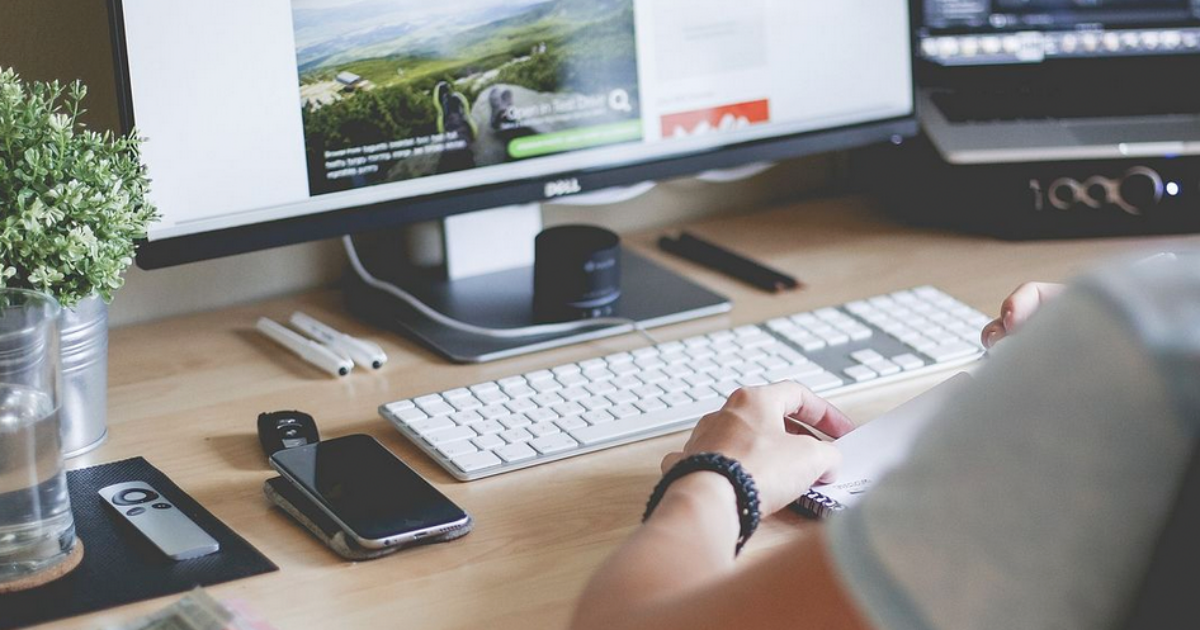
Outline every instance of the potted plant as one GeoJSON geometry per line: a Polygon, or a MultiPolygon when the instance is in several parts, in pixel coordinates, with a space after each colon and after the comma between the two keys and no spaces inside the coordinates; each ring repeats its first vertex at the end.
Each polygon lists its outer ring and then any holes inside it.
{"type": "Polygon", "coordinates": [[[56,82],[24,82],[12,69],[0,69],[0,287],[27,288],[54,296],[64,308],[60,324],[63,377],[61,424],[64,451],[69,457],[99,444],[106,432],[107,304],[123,282],[122,273],[132,262],[136,240],[144,237],[148,224],[158,216],[155,208],[147,199],[149,181],[140,158],[140,139],[134,134],[123,136],[89,130],[79,120],[87,88],[77,81],[64,86],[56,82]]]}

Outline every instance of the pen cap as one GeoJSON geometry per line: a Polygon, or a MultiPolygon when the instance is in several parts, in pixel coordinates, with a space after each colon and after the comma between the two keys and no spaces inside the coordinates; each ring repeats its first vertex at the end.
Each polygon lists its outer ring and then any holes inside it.
{"type": "Polygon", "coordinates": [[[581,225],[565,225],[546,229],[539,233],[535,240],[534,285],[534,311],[538,321],[560,321],[612,315],[620,295],[620,248],[619,237],[611,231],[597,226],[581,225]]]}

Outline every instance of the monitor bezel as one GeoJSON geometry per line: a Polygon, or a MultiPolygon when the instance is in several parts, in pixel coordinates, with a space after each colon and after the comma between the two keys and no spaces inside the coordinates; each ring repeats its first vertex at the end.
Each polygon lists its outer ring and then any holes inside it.
{"type": "MultiPolygon", "coordinates": [[[[652,180],[664,180],[761,161],[777,161],[915,136],[919,130],[915,110],[915,73],[910,73],[911,112],[906,115],[834,128],[755,140],[638,162],[550,172],[543,176],[489,184],[199,233],[161,239],[139,241],[135,262],[142,269],[156,269],[373,230],[389,228],[509,205],[552,201],[560,197],[546,195],[548,183],[569,179],[580,194],[652,180]]],[[[108,0],[118,114],[122,133],[128,134],[136,128],[127,54],[122,0],[108,0]]],[[[910,64],[915,53],[910,29],[910,64]]]]}

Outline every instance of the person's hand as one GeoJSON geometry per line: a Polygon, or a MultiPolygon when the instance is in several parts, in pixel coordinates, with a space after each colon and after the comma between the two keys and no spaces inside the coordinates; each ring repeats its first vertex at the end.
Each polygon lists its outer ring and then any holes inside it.
{"type": "Polygon", "coordinates": [[[830,481],[841,458],[840,452],[831,444],[817,439],[793,419],[810,426],[831,437],[840,437],[856,426],[840,411],[806,388],[793,382],[781,382],[770,385],[736,390],[721,409],[700,419],[682,452],[668,453],[661,465],[664,473],[686,456],[704,452],[715,452],[738,461],[753,478],[758,489],[762,514],[771,514],[781,509],[802,495],[818,480],[830,481]]]}
{"type": "Polygon", "coordinates": [[[1061,293],[1066,286],[1057,283],[1029,282],[1021,285],[1004,300],[1001,306],[1000,317],[987,324],[981,331],[981,341],[985,347],[990,348],[1001,339],[1012,333],[1019,327],[1044,303],[1052,299],[1061,293]]]}

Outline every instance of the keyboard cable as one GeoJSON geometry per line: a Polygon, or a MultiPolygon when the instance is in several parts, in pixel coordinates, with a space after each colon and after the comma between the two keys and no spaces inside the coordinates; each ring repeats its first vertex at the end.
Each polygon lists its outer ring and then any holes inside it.
{"type": "Polygon", "coordinates": [[[342,240],[351,266],[357,275],[365,284],[399,299],[438,324],[466,333],[489,338],[506,339],[518,339],[542,335],[561,334],[598,326],[607,326],[626,329],[613,333],[622,334],[637,332],[654,346],[660,342],[644,328],[641,323],[631,318],[615,317],[599,317],[567,322],[553,323],[511,328],[494,328],[475,325],[452,318],[432,308],[416,297],[392,283],[377,278],[368,271],[360,260],[351,236],[343,235],[342,240]]]}

